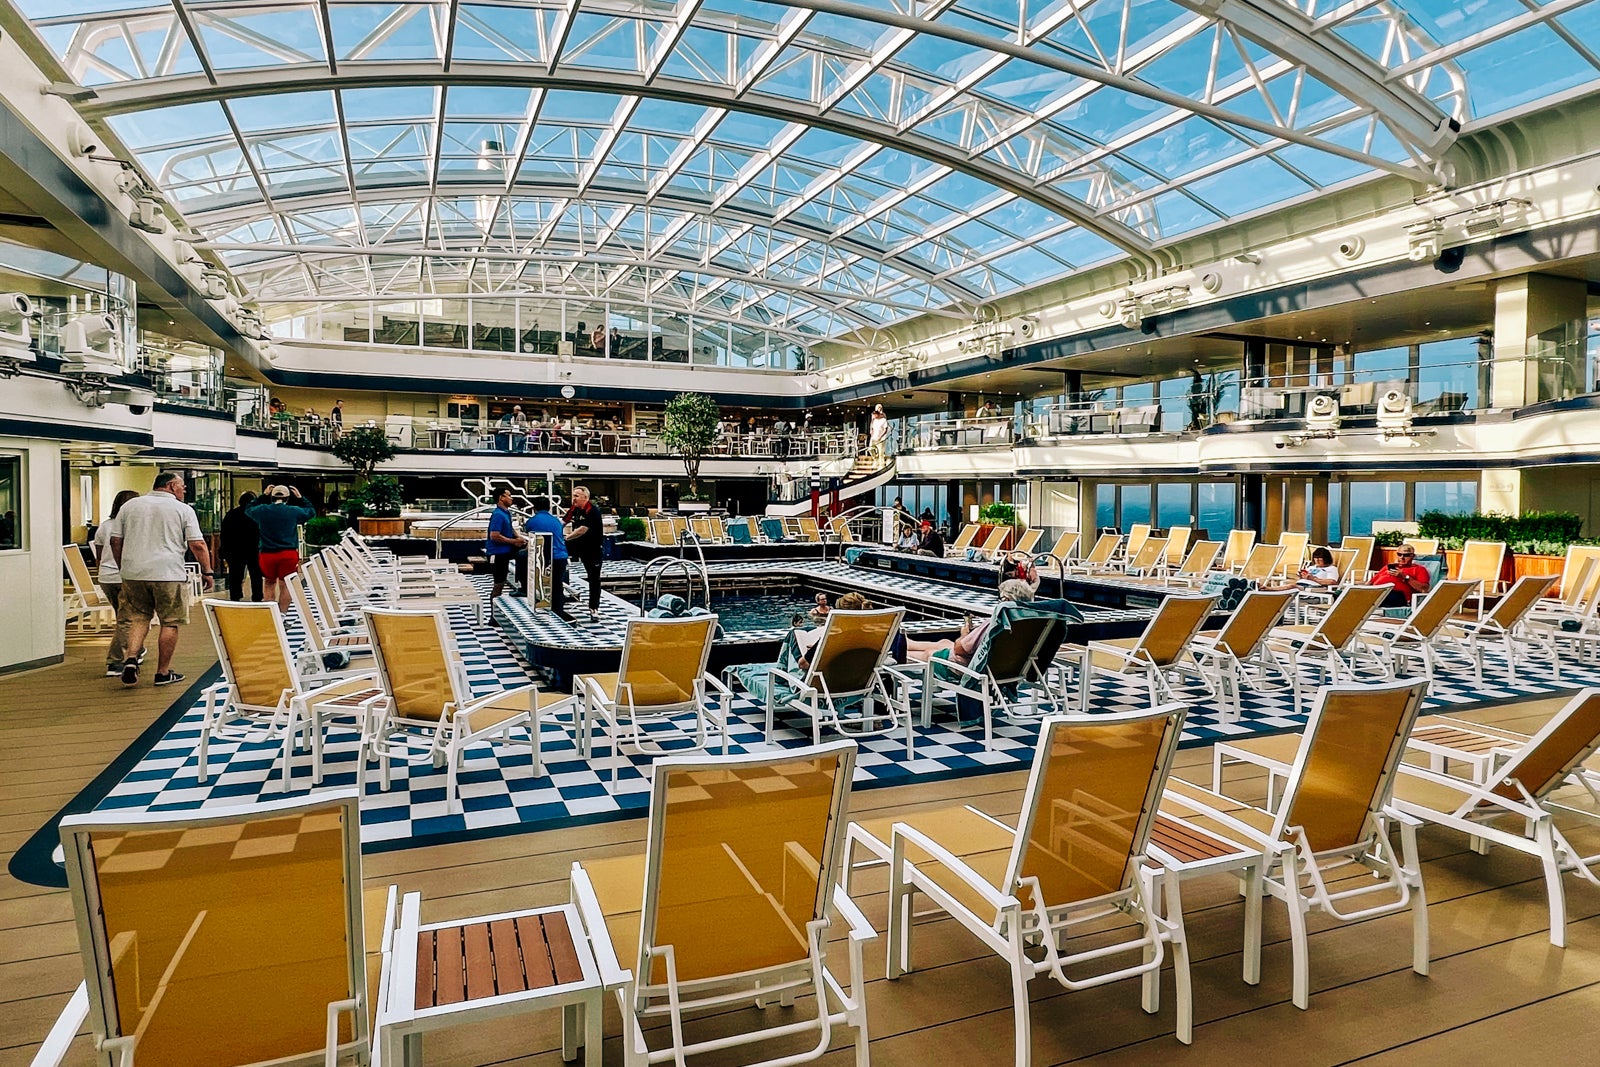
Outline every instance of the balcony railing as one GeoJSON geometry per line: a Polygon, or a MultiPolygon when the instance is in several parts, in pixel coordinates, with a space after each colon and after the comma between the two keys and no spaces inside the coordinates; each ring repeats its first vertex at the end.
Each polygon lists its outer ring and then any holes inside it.
{"type": "Polygon", "coordinates": [[[1415,416],[1439,415],[1482,408],[1491,390],[1492,364],[1477,361],[1451,364],[1431,364],[1424,368],[1428,380],[1411,380],[1404,371],[1360,371],[1349,374],[1317,375],[1299,374],[1247,379],[1240,391],[1238,418],[1243,421],[1304,417],[1313,397],[1328,396],[1336,400],[1341,417],[1375,415],[1379,401],[1389,392],[1397,392],[1411,399],[1415,416]]]}
{"type": "Polygon", "coordinates": [[[928,451],[1010,447],[1016,439],[1016,420],[1009,415],[976,417],[952,417],[934,420],[926,419],[900,425],[898,447],[899,451],[928,451]]]}

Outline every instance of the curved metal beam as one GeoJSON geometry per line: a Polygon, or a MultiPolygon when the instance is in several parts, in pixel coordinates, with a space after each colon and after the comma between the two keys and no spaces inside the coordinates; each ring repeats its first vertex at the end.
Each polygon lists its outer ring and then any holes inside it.
{"type": "MultiPolygon", "coordinates": [[[[509,195],[623,204],[644,207],[659,205],[666,211],[686,212],[709,219],[729,219],[760,226],[777,233],[838,247],[870,260],[891,265],[911,277],[949,293],[953,301],[985,302],[993,297],[950,279],[941,279],[936,272],[848,236],[835,237],[823,227],[811,228],[793,217],[775,222],[770,216],[744,206],[729,204],[711,211],[707,205],[685,198],[665,195],[654,196],[637,189],[611,189],[597,183],[580,199],[574,187],[539,183],[513,183],[509,195]]],[[[274,194],[273,203],[277,212],[315,211],[331,207],[361,207],[410,202],[405,194],[419,192],[419,185],[361,186],[353,196],[349,190],[304,191],[274,194]]],[[[228,208],[183,213],[191,224],[211,230],[256,220],[261,217],[260,202],[253,199],[228,208]]],[[[506,197],[506,184],[467,180],[460,182],[441,182],[434,194],[438,196],[506,197]]],[[[378,255],[384,252],[382,245],[353,247],[378,255]]]]}
{"type": "MultiPolygon", "coordinates": [[[[970,176],[1068,218],[1123,251],[1149,273],[1158,273],[1166,265],[1143,235],[1073,197],[1032,181],[1027,175],[928,136],[898,129],[884,122],[819,107],[813,103],[761,94],[739,95],[736,89],[658,75],[650,81],[629,72],[563,69],[556,76],[505,63],[453,63],[448,73],[436,62],[367,62],[342,68],[336,78],[320,67],[222,72],[215,85],[199,74],[96,87],[96,99],[79,105],[81,113],[92,118],[168,106],[246,96],[324,90],[426,85],[509,86],[642,96],[748,113],[809,126],[906,152],[970,176]]],[[[1250,126],[1255,120],[1211,107],[1234,125],[1250,126]]],[[[1019,47],[1021,58],[1048,65],[1046,58],[1019,47]]],[[[1177,94],[1165,94],[1189,108],[1207,108],[1177,94]]],[[[1265,122],[1270,135],[1294,141],[1295,137],[1265,122]]],[[[1006,48],[1004,43],[973,34],[986,47],[1006,48]]],[[[1326,151],[1337,150],[1308,138],[1301,138],[1326,151]]]]}

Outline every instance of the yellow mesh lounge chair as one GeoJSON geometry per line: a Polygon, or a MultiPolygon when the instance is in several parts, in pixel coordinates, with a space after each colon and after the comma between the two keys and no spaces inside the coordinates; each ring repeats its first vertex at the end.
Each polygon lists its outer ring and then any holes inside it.
{"type": "Polygon", "coordinates": [[[1600,797],[1590,776],[1574,773],[1600,748],[1600,689],[1584,689],[1535,735],[1515,749],[1484,785],[1407,766],[1395,782],[1393,804],[1399,811],[1428,823],[1452,828],[1491,844],[1499,844],[1541,860],[1550,913],[1550,943],[1558,947],[1565,946],[1566,909],[1562,871],[1570,871],[1591,885],[1600,886],[1593,868],[1600,855],[1583,855],[1557,823],[1574,823],[1591,833],[1600,820],[1594,808],[1600,797]],[[1583,791],[1573,800],[1559,796],[1557,791],[1575,781],[1583,791]]]}
{"type": "Polygon", "coordinates": [[[1069,531],[1058,536],[1049,553],[1064,563],[1069,563],[1076,558],[1081,540],[1081,534],[1077,531],[1069,531]]]}
{"type": "Polygon", "coordinates": [[[1438,539],[1432,538],[1408,537],[1402,540],[1403,545],[1411,547],[1418,556],[1438,554],[1440,543],[1438,539]]]}
{"type": "Polygon", "coordinates": [[[1353,582],[1362,583],[1370,576],[1376,544],[1376,538],[1372,536],[1347,536],[1342,539],[1341,547],[1345,549],[1354,549],[1356,553],[1351,569],[1354,575],[1353,582]]]}
{"type": "Polygon", "coordinates": [[[843,518],[839,517],[829,521],[829,529],[833,537],[841,544],[857,543],[858,539],[854,536],[847,523],[843,518]]]}
{"type": "Polygon", "coordinates": [[[1166,596],[1140,637],[1089,642],[1082,651],[1079,669],[1079,711],[1088,711],[1093,675],[1143,676],[1147,685],[1151,707],[1172,698],[1172,687],[1167,677],[1168,672],[1176,669],[1184,656],[1189,643],[1209,616],[1216,602],[1213,596],[1166,596]]]}
{"type": "MultiPolygon", "coordinates": [[[[1262,883],[1268,893],[1288,905],[1293,962],[1293,1002],[1302,1009],[1308,1007],[1309,987],[1306,917],[1314,909],[1340,922],[1355,922],[1410,910],[1413,923],[1413,971],[1425,976],[1429,969],[1427,913],[1415,836],[1417,820],[1389,805],[1391,789],[1428,683],[1418,680],[1399,683],[1322,688],[1293,757],[1283,798],[1275,814],[1186,783],[1173,783],[1184,802],[1203,810],[1207,821],[1238,840],[1258,842],[1276,859],[1262,883]],[[1399,825],[1403,854],[1396,856],[1388,836],[1391,822],[1399,825]],[[1382,894],[1377,903],[1366,904],[1373,894],[1382,894]]],[[[1259,931],[1246,943],[1259,945],[1259,931]]]]}
{"type": "Polygon", "coordinates": [[[947,555],[963,555],[966,549],[973,546],[973,542],[980,528],[977,524],[968,523],[963,526],[954,540],[948,547],[947,555]]]}
{"type": "Polygon", "coordinates": [[[583,703],[579,745],[586,758],[592,750],[592,733],[596,725],[607,740],[610,753],[608,787],[616,782],[618,764],[626,758],[624,748],[656,754],[662,750],[646,740],[645,725],[687,714],[693,716],[696,748],[705,749],[709,725],[721,733],[724,755],[727,748],[727,722],[732,693],[723,683],[705,673],[718,622],[715,614],[679,618],[653,619],[635,616],[628,620],[619,668],[616,673],[577,675],[573,684],[583,703]],[[720,711],[711,701],[708,687],[721,695],[720,711]]]}
{"type": "Polygon", "coordinates": [[[903,677],[885,669],[889,660],[892,643],[903,617],[904,608],[830,612],[800,674],[771,666],[765,696],[765,739],[773,743],[776,712],[781,708],[799,711],[811,719],[813,743],[819,743],[824,726],[854,738],[904,732],[908,760],[913,752],[913,718],[906,693],[890,686],[903,687],[903,677]]]}
{"type": "Polygon", "coordinates": [[[1158,1011],[1159,976],[1168,950],[1172,952],[1176,991],[1176,1037],[1189,1044],[1192,1034],[1188,949],[1180,909],[1157,904],[1157,881],[1172,889],[1177,879],[1164,879],[1149,857],[1150,831],[1181,731],[1185,708],[1174,705],[1139,713],[1048,718],[1043,723],[1016,828],[964,807],[863,823],[852,829],[852,840],[889,859],[890,878],[887,976],[893,980],[912,970],[913,910],[917,893],[926,896],[1004,960],[1010,969],[1014,1016],[1015,1063],[1022,1067],[1032,1062],[1028,982],[1047,974],[1071,992],[1132,978],[1141,978],[1144,1010],[1158,1011]],[[1138,924],[1112,944],[1102,935],[1075,944],[1072,939],[1094,928],[1105,913],[1121,911],[1138,924]]]}
{"type": "MultiPolygon", "coordinates": [[[[1356,563],[1359,552],[1357,549],[1337,548],[1331,548],[1329,551],[1339,575],[1341,585],[1361,584],[1357,574],[1358,569],[1356,563]]],[[[1364,580],[1364,575],[1359,577],[1364,580]]]]}
{"type": "Polygon", "coordinates": [[[295,611],[301,622],[307,645],[297,657],[296,665],[300,673],[307,678],[336,678],[375,670],[369,638],[365,633],[343,628],[328,629],[315,609],[302,574],[286,576],[284,583],[295,611]],[[348,659],[348,666],[339,666],[339,660],[348,659]]]}
{"type": "Polygon", "coordinates": [[[1187,651],[1197,673],[1210,691],[1225,701],[1236,716],[1242,711],[1242,690],[1247,684],[1261,688],[1273,674],[1283,682],[1288,682],[1287,668],[1269,646],[1267,639],[1295,598],[1295,590],[1257,591],[1248,593],[1229,616],[1223,627],[1214,633],[1197,633],[1189,643],[1187,651]]]}
{"type": "Polygon", "coordinates": [[[1242,568],[1256,541],[1256,534],[1254,530],[1233,529],[1226,540],[1221,568],[1227,571],[1236,571],[1242,568]]]}
{"type": "Polygon", "coordinates": [[[1195,542],[1183,560],[1181,565],[1166,577],[1169,584],[1193,585],[1203,581],[1211,571],[1223,546],[1221,542],[1202,540],[1195,542]]]}
{"type": "Polygon", "coordinates": [[[1174,526],[1169,528],[1166,537],[1167,542],[1165,564],[1169,568],[1176,568],[1180,566],[1188,551],[1190,544],[1193,539],[1193,528],[1188,526],[1174,526]]]}
{"type": "Polygon", "coordinates": [[[1240,570],[1241,577],[1256,582],[1262,582],[1271,579],[1278,569],[1278,562],[1284,550],[1279,545],[1256,545],[1251,550],[1240,570]]]}
{"type": "Polygon", "coordinates": [[[1482,583],[1481,597],[1488,598],[1499,595],[1504,588],[1501,578],[1506,546],[1504,542],[1466,541],[1463,546],[1462,553],[1455,577],[1461,580],[1476,581],[1482,583]]]}
{"type": "Polygon", "coordinates": [[[65,1061],[74,1036],[86,1023],[102,1064],[216,1067],[365,1059],[368,1039],[368,969],[365,957],[357,796],[353,790],[199,812],[123,813],[100,811],[63,818],[61,834],[86,983],[79,986],[33,1061],[36,1067],[56,1067],[65,1061]]]}
{"type": "Polygon", "coordinates": [[[1166,551],[1166,539],[1158,537],[1146,537],[1138,551],[1129,557],[1125,572],[1130,575],[1136,574],[1148,576],[1162,566],[1166,551]]]}
{"type": "Polygon", "coordinates": [[[671,545],[676,543],[673,525],[671,518],[651,518],[649,524],[652,542],[658,545],[671,545]]]}
{"type": "Polygon", "coordinates": [[[462,672],[460,653],[455,649],[446,613],[367,609],[364,614],[377,662],[385,699],[377,706],[382,715],[367,738],[368,751],[381,762],[383,788],[389,788],[392,759],[398,757],[410,763],[426,762],[447,767],[446,806],[449,811],[459,810],[458,775],[469,748],[481,743],[526,745],[531,752],[533,777],[543,776],[540,737],[541,715],[575,705],[576,698],[563,694],[542,692],[533,684],[474,695],[462,672]],[[527,734],[526,742],[513,742],[512,733],[520,729],[527,734]]]}
{"type": "Polygon", "coordinates": [[[1068,562],[1068,573],[1090,573],[1107,571],[1113,568],[1112,560],[1122,541],[1121,535],[1116,533],[1105,533],[1099,535],[1088,555],[1074,562],[1068,562]]]}
{"type": "Polygon", "coordinates": [[[1012,529],[1008,526],[994,526],[978,548],[978,553],[988,559],[997,559],[1003,552],[1003,545],[1010,535],[1012,529]]]}
{"type": "Polygon", "coordinates": [[[1486,649],[1497,644],[1506,661],[1508,675],[1514,682],[1518,677],[1518,662],[1531,658],[1537,647],[1554,662],[1554,646],[1538,639],[1538,632],[1524,626],[1524,620],[1559,579],[1557,575],[1526,575],[1516,580],[1490,611],[1480,619],[1462,618],[1451,621],[1439,634],[1441,643],[1462,651],[1473,664],[1475,682],[1482,684],[1486,649]]]}
{"type": "Polygon", "coordinates": [[[1146,540],[1150,537],[1152,529],[1151,525],[1147,523],[1135,523],[1130,525],[1124,550],[1125,558],[1130,559],[1136,556],[1142,548],[1146,540]]]}
{"type": "Polygon", "coordinates": [[[311,689],[294,663],[277,604],[207,600],[202,603],[224,676],[202,692],[202,719],[197,755],[197,778],[202,784],[209,780],[209,748],[214,739],[245,743],[281,739],[281,750],[274,762],[281,766],[280,788],[288,788],[297,736],[303,732],[310,735],[313,785],[322,782],[323,735],[329,721],[343,716],[352,719],[358,730],[364,728],[368,710],[384,696],[374,672],[353,675],[318,689],[311,689]]]}
{"type": "Polygon", "coordinates": [[[1309,541],[1309,534],[1302,532],[1283,532],[1279,538],[1279,544],[1283,551],[1280,556],[1274,573],[1289,578],[1294,577],[1305,562],[1309,541]]]}
{"type": "Polygon", "coordinates": [[[1031,556],[1037,547],[1043,535],[1043,531],[1036,528],[1024,532],[1016,545],[1011,551],[1031,556]]]}
{"type": "Polygon", "coordinates": [[[1298,624],[1276,627],[1269,638],[1273,652],[1289,660],[1296,712],[1300,709],[1305,668],[1316,668],[1324,681],[1355,680],[1358,665],[1364,662],[1379,673],[1388,676],[1389,665],[1375,659],[1360,638],[1362,628],[1387,595],[1389,586],[1354,585],[1342,589],[1316,624],[1298,624]]]}
{"type": "Polygon", "coordinates": [[[70,543],[61,548],[71,591],[64,595],[64,605],[67,622],[83,629],[87,620],[93,620],[97,628],[116,625],[116,613],[100,588],[94,581],[78,547],[70,543]]]}
{"type": "Polygon", "coordinates": [[[695,516],[690,518],[690,529],[694,536],[704,543],[713,544],[719,541],[717,530],[710,516],[695,516]]]}
{"type": "Polygon", "coordinates": [[[717,759],[672,756],[659,759],[652,784],[646,854],[584,861],[571,869],[571,896],[607,987],[616,989],[621,1012],[623,1061],[628,1067],[685,1062],[700,1054],[737,1048],[733,1062],[758,1067],[774,1067],[817,1059],[829,1049],[838,1027],[855,1029],[857,1067],[869,1065],[863,947],[876,933],[837,883],[855,751],[853,742],[841,741],[811,748],[717,759]],[[841,983],[829,967],[828,939],[836,915],[846,922],[849,973],[841,983]],[[720,1014],[714,1036],[692,1042],[685,1037],[685,1016],[704,1009],[720,1014]],[[814,996],[818,1010],[801,1019],[789,1012],[736,1010],[739,1005],[794,1004],[797,994],[814,996]],[[763,1043],[812,1034],[816,1044],[797,1052],[791,1040],[764,1055],[763,1043]]]}
{"type": "Polygon", "coordinates": [[[1398,659],[1414,659],[1420,661],[1422,676],[1431,681],[1434,676],[1438,657],[1435,642],[1445,627],[1460,609],[1465,599],[1476,591],[1477,583],[1445,580],[1438,583],[1418,603],[1410,615],[1403,619],[1374,618],[1368,621],[1361,635],[1361,640],[1374,647],[1376,657],[1385,662],[1393,662],[1398,659]]]}
{"type": "Polygon", "coordinates": [[[819,543],[823,541],[821,530],[817,519],[810,516],[800,516],[797,521],[800,539],[808,542],[819,543]]]}

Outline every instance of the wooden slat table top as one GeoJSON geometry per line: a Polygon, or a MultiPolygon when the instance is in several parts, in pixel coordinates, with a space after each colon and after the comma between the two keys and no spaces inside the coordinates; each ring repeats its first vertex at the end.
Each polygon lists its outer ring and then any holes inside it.
{"type": "Polygon", "coordinates": [[[582,982],[583,971],[565,912],[554,910],[493,920],[440,926],[418,932],[415,1009],[420,1010],[582,982]]]}
{"type": "Polygon", "coordinates": [[[1216,859],[1239,854],[1242,850],[1238,846],[1185,825],[1167,816],[1158,814],[1151,829],[1151,842],[1178,862],[1185,863],[1216,859]]]}

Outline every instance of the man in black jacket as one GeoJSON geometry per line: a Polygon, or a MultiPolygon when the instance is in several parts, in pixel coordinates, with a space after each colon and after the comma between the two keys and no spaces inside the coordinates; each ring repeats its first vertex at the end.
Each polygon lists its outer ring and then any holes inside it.
{"type": "Polygon", "coordinates": [[[588,589],[588,607],[591,621],[598,621],[601,592],[601,565],[603,550],[603,521],[598,509],[592,504],[587,487],[578,486],[573,489],[571,506],[565,519],[565,542],[570,556],[580,561],[584,567],[588,589]]]}
{"type": "Polygon", "coordinates": [[[247,514],[247,510],[256,499],[256,494],[248,491],[241,494],[237,506],[226,513],[220,526],[221,552],[227,571],[227,582],[230,599],[236,601],[243,600],[243,583],[247,570],[251,581],[251,602],[261,602],[263,598],[263,574],[259,560],[259,529],[255,520],[247,514]]]}

